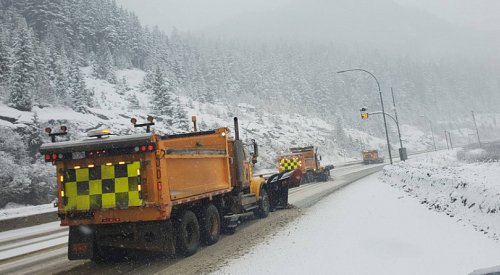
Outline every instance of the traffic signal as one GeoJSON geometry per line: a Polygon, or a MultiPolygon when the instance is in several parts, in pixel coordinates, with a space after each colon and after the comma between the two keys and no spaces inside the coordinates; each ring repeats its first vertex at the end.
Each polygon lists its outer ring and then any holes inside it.
{"type": "Polygon", "coordinates": [[[368,119],[368,114],[367,110],[368,111],[366,107],[362,107],[361,109],[360,107],[361,117],[364,120],[368,119]]]}

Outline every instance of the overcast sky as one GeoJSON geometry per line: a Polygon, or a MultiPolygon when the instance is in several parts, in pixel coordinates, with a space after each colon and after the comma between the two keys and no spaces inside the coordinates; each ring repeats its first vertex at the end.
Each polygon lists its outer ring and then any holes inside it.
{"type": "MultiPolygon", "coordinates": [[[[117,0],[117,3],[134,12],[139,16],[144,25],[156,25],[169,33],[174,26],[183,31],[199,30],[222,22],[245,13],[260,12],[274,9],[293,1],[307,1],[305,0],[144,0],[140,1],[134,0],[117,0]]],[[[495,30],[500,31],[500,0],[393,0],[399,3],[414,6],[426,10],[452,23],[470,26],[486,30],[495,30]]]]}

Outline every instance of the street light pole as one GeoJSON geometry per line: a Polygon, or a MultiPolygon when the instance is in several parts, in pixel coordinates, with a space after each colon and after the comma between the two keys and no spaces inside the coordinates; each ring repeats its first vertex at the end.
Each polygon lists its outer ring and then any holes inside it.
{"type": "Polygon", "coordinates": [[[479,134],[478,129],[476,122],[474,111],[471,111],[474,124],[476,131],[479,147],[480,149],[482,146],[482,144],[481,143],[479,134]]]}
{"type": "Polygon", "coordinates": [[[428,117],[424,115],[419,115],[422,117],[426,118],[428,120],[430,127],[431,131],[431,135],[433,143],[434,151],[437,151],[435,140],[433,132],[432,122],[428,117]]]}
{"type": "Polygon", "coordinates": [[[451,133],[448,131],[448,136],[450,144],[451,149],[453,150],[453,145],[451,137],[451,133]]]}
{"type": "Polygon", "coordinates": [[[394,92],[392,86],[391,88],[391,92],[394,110],[395,116],[398,132],[399,139],[400,143],[400,147],[399,151],[400,159],[401,161],[405,161],[407,159],[406,148],[403,147],[400,129],[399,123],[396,106],[395,101],[394,92]]]}
{"type": "Polygon", "coordinates": [[[447,150],[451,149],[449,148],[448,137],[447,132],[448,131],[444,130],[444,133],[447,146],[447,150]]]}
{"type": "MultiPolygon", "coordinates": [[[[338,71],[339,74],[354,71],[361,71],[369,74],[376,81],[379,93],[382,110],[383,113],[385,113],[382,94],[379,82],[377,78],[370,72],[366,70],[358,68],[354,69],[350,69],[346,70],[338,71]]],[[[384,114],[383,118],[385,130],[387,144],[389,157],[390,158],[390,162],[391,166],[393,164],[391,150],[388,132],[386,118],[384,114]]]]}

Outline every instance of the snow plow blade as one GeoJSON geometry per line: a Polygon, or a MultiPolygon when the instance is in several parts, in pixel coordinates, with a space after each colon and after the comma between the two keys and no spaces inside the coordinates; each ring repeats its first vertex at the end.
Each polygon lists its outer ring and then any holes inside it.
{"type": "Polygon", "coordinates": [[[302,178],[302,172],[299,168],[295,170],[282,172],[282,173],[271,175],[267,180],[267,184],[269,191],[270,206],[270,210],[273,211],[278,208],[284,209],[288,207],[288,192],[289,188],[295,187],[299,186],[302,178]]]}

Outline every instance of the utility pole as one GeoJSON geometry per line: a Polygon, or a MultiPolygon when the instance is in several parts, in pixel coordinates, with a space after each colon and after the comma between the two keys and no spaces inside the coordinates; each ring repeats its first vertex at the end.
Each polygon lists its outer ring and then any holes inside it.
{"type": "Polygon", "coordinates": [[[444,130],[445,140],[446,140],[447,150],[451,149],[449,147],[448,137],[447,132],[448,131],[444,130]]]}
{"type": "MultiPolygon", "coordinates": [[[[397,127],[400,144],[399,152],[400,158],[401,161],[405,161],[407,158],[406,148],[403,147],[400,129],[398,117],[397,112],[394,94],[392,86],[391,88],[391,92],[394,110],[396,123],[397,127]]],[[[384,115],[385,117],[385,114],[384,115]]]]}
{"type": "Polygon", "coordinates": [[[453,146],[451,136],[451,134],[448,130],[448,135],[451,149],[453,150],[453,146]]]}
{"type": "Polygon", "coordinates": [[[477,125],[475,117],[474,111],[471,111],[474,124],[476,131],[479,147],[480,148],[482,148],[482,144],[481,143],[479,134],[477,125]]]}
{"type": "Polygon", "coordinates": [[[428,120],[431,132],[432,141],[433,143],[434,151],[437,151],[437,149],[434,136],[433,131],[432,121],[425,115],[420,115],[420,117],[422,117],[428,120]]]}

